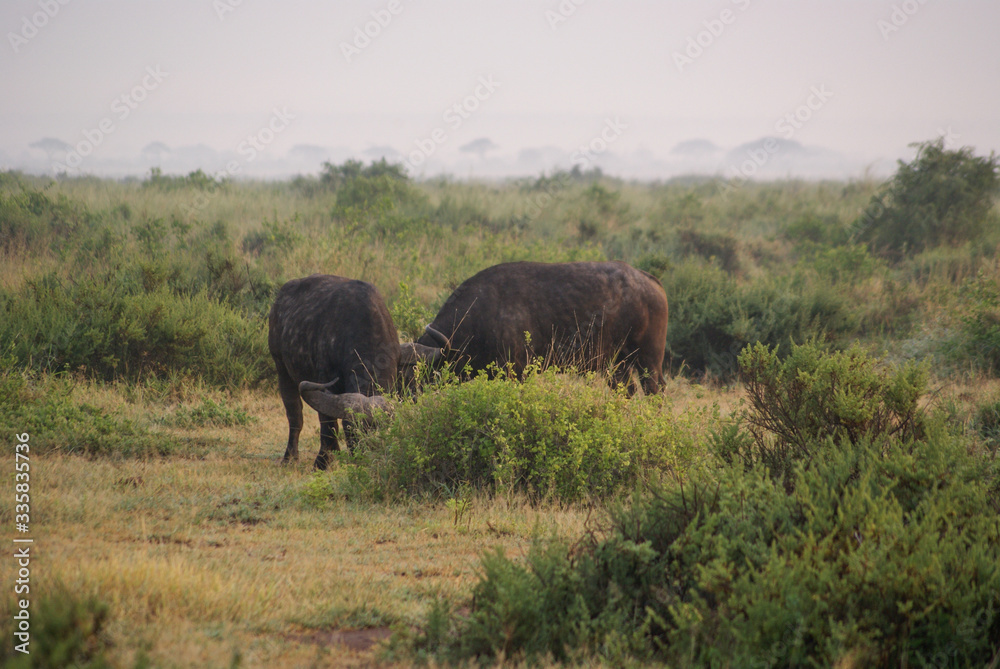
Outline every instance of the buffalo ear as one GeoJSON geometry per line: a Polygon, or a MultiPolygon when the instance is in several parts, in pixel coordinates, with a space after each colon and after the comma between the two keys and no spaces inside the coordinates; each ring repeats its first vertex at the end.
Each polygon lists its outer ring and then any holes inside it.
{"type": "Polygon", "coordinates": [[[328,387],[333,384],[321,384],[305,381],[299,384],[300,395],[307,404],[320,413],[334,418],[349,419],[355,414],[359,414],[370,417],[376,409],[391,411],[391,406],[385,398],[379,395],[370,397],[359,393],[342,393],[336,394],[328,391],[328,387]]]}
{"type": "Polygon", "coordinates": [[[416,365],[418,361],[423,360],[427,361],[430,365],[435,365],[443,358],[444,352],[442,348],[430,347],[413,342],[409,343],[400,344],[400,353],[399,366],[416,365]]]}

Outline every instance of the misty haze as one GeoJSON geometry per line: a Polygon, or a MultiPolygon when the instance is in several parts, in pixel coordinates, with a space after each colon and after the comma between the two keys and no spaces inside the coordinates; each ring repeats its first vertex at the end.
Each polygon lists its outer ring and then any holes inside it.
{"type": "Polygon", "coordinates": [[[8,94],[0,110],[0,166],[40,174],[140,176],[156,165],[166,173],[228,173],[225,165],[237,161],[240,177],[280,178],[318,172],[323,161],[387,159],[407,162],[411,176],[520,177],[589,162],[623,178],[664,179],[686,174],[763,178],[851,178],[866,173],[888,176],[898,159],[913,156],[909,144],[943,135],[986,153],[1000,145],[1000,96],[995,85],[1000,59],[991,32],[1000,17],[996,5],[984,1],[940,6],[928,2],[808,4],[787,2],[648,3],[540,2],[506,6],[499,3],[360,3],[347,8],[302,1],[271,7],[222,0],[143,6],[111,1],[88,7],[67,3],[7,3],[0,12],[8,43],[0,67],[8,94]],[[614,142],[600,142],[599,133],[609,118],[623,126],[614,142]],[[773,136],[781,147],[763,159],[751,149],[773,136]],[[276,109],[289,115],[280,131],[267,128],[276,109]]]}

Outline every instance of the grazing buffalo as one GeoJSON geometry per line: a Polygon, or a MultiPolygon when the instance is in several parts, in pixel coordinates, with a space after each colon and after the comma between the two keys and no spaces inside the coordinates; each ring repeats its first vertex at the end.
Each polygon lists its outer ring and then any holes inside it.
{"type": "Polygon", "coordinates": [[[440,347],[447,358],[468,371],[483,370],[493,363],[504,365],[510,363],[515,373],[521,373],[533,354],[559,364],[576,366],[580,371],[614,369],[610,382],[629,384],[633,372],[639,372],[643,390],[650,395],[658,392],[663,382],[662,372],[668,316],[667,299],[662,285],[653,276],[620,262],[591,262],[559,263],[514,262],[487,268],[462,283],[450,296],[417,344],[440,347]]]}
{"type": "Polygon", "coordinates": [[[270,312],[268,344],[277,369],[279,390],[289,423],[288,443],[282,462],[297,460],[299,435],[303,424],[302,399],[320,413],[320,449],[314,466],[321,470],[327,467],[331,452],[337,449],[337,419],[344,419],[350,447],[353,440],[352,413],[370,415],[375,408],[386,408],[386,401],[380,394],[394,386],[399,365],[412,365],[419,357],[440,358],[440,351],[413,344],[400,345],[396,328],[383,299],[374,286],[366,282],[319,274],[287,282],[281,287],[270,312]]]}

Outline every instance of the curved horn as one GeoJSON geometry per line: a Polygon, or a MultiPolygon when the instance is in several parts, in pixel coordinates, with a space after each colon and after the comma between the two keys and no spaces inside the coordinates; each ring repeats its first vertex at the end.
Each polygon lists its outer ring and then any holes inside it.
{"type": "Polygon", "coordinates": [[[442,333],[429,325],[425,326],[425,332],[433,339],[440,344],[441,348],[446,351],[451,348],[451,344],[448,338],[442,333]]]}
{"type": "Polygon", "coordinates": [[[330,389],[340,380],[338,375],[331,381],[324,384],[306,381],[302,381],[299,385],[299,390],[300,394],[309,391],[321,391],[330,389]]]}
{"type": "Polygon", "coordinates": [[[321,385],[303,381],[300,385],[300,393],[304,401],[315,410],[332,418],[349,419],[354,414],[359,414],[370,417],[377,408],[387,412],[391,411],[391,404],[381,395],[369,397],[359,393],[347,393],[335,394],[316,388],[321,385]]]}
{"type": "Polygon", "coordinates": [[[399,363],[401,366],[408,365],[415,365],[419,360],[424,360],[434,366],[443,358],[444,352],[441,348],[426,346],[413,342],[409,343],[400,344],[400,358],[399,363]]]}

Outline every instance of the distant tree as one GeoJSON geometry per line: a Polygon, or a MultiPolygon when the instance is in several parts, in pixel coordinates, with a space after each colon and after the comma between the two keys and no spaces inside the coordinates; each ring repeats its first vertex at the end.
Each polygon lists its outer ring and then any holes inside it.
{"type": "Polygon", "coordinates": [[[172,150],[163,142],[155,141],[148,144],[140,150],[140,155],[143,160],[147,162],[159,162],[164,154],[168,153],[172,150]]]}
{"type": "Polygon", "coordinates": [[[383,158],[378,161],[374,161],[366,168],[362,161],[348,160],[339,166],[328,161],[323,163],[323,170],[320,178],[323,185],[335,189],[343,185],[362,178],[371,179],[385,176],[390,181],[406,182],[409,180],[404,166],[399,163],[389,163],[383,158]]]}
{"type": "Polygon", "coordinates": [[[56,153],[64,153],[69,152],[73,147],[69,144],[56,138],[47,137],[30,144],[29,147],[39,149],[45,152],[49,160],[53,160],[56,153]]]}
{"type": "Polygon", "coordinates": [[[499,148],[493,141],[488,138],[483,137],[472,141],[458,148],[460,151],[468,153],[473,153],[479,156],[481,160],[485,158],[485,154],[489,151],[499,148]]]}
{"type": "Polygon", "coordinates": [[[942,243],[954,245],[979,238],[984,231],[995,196],[1000,188],[1000,162],[992,152],[989,157],[974,156],[971,147],[954,150],[945,150],[943,137],[932,141],[911,145],[918,148],[916,157],[909,164],[899,160],[897,172],[872,198],[871,202],[855,225],[855,238],[868,243],[874,252],[896,259],[942,243]]]}
{"type": "Polygon", "coordinates": [[[318,164],[329,158],[330,152],[329,150],[319,145],[297,144],[290,149],[289,156],[296,160],[318,164]]]}
{"type": "Polygon", "coordinates": [[[395,162],[402,159],[402,154],[393,147],[386,145],[377,145],[369,148],[364,151],[364,155],[369,157],[373,161],[377,159],[395,162]]]}

